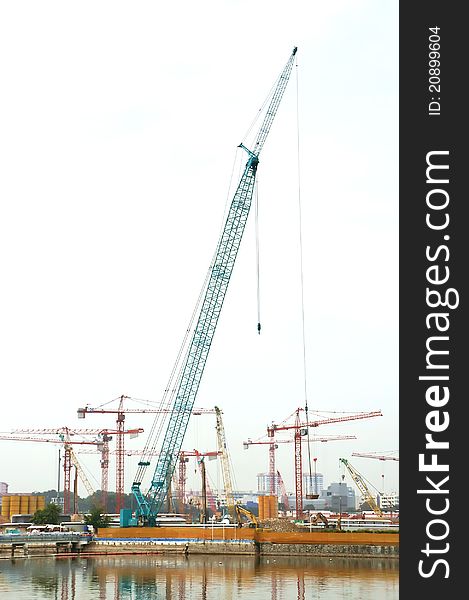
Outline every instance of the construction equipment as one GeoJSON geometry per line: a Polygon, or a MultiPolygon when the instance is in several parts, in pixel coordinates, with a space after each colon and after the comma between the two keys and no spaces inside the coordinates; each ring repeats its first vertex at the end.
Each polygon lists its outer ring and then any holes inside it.
{"type": "MultiPolygon", "coordinates": [[[[301,446],[303,441],[308,441],[304,436],[307,436],[309,427],[317,427],[322,425],[331,424],[382,416],[381,411],[345,413],[341,416],[336,416],[301,422],[299,413],[305,410],[302,408],[298,408],[290,415],[279,424],[273,424],[267,427],[267,441],[252,441],[244,442],[245,449],[252,444],[261,443],[269,445],[269,480],[271,488],[270,493],[275,496],[276,469],[275,468],[275,452],[278,442],[275,438],[275,432],[283,430],[294,430],[295,472],[296,518],[298,519],[302,518],[303,512],[302,502],[303,498],[302,469],[302,453],[301,446]],[[292,424],[285,423],[294,415],[296,421],[292,424]]],[[[331,441],[334,439],[347,439],[346,435],[326,438],[316,438],[317,441],[331,441]]],[[[310,438],[309,441],[316,441],[314,438],[310,438]]],[[[279,443],[286,443],[282,439],[279,443]]]]}
{"type": "Polygon", "coordinates": [[[389,454],[367,453],[352,452],[352,456],[369,458],[381,460],[379,461],[386,461],[390,460],[395,461],[399,461],[399,457],[393,456],[391,455],[395,452],[390,452],[389,454]]]}
{"type": "MultiPolygon", "coordinates": [[[[288,82],[295,58],[297,49],[295,46],[286,64],[273,91],[269,105],[252,150],[241,143],[239,147],[247,152],[248,159],[230,206],[201,298],[197,321],[191,336],[187,338],[187,351],[179,353],[183,358],[176,379],[176,385],[172,393],[172,411],[168,421],[162,444],[161,449],[148,492],[144,495],[141,486],[145,472],[150,463],[145,456],[139,465],[132,487],[137,504],[136,517],[130,524],[155,525],[157,516],[163,504],[182,444],[207,360],[248,217],[252,200],[260,154],[270,130],[288,82]]],[[[151,433],[145,449],[152,450],[152,439],[156,440],[151,433]]]]}
{"type": "Polygon", "coordinates": [[[323,522],[325,527],[328,528],[329,525],[327,517],[322,513],[321,512],[317,512],[314,516],[310,518],[310,523],[312,524],[316,524],[320,521],[323,522]]]}
{"type": "MultiPolygon", "coordinates": [[[[272,474],[275,470],[275,452],[278,448],[278,444],[285,443],[291,443],[295,442],[295,438],[276,440],[274,441],[261,439],[253,441],[249,437],[248,440],[243,443],[243,448],[248,449],[250,445],[269,445],[269,479],[268,477],[270,494],[275,495],[277,491],[276,484],[275,486],[276,481],[272,474]]],[[[315,436],[308,439],[304,437],[300,440],[304,443],[311,442],[324,442],[357,439],[356,436],[350,435],[336,435],[334,436],[315,436]]]]}
{"type": "Polygon", "coordinates": [[[238,504],[235,504],[234,507],[236,515],[238,519],[238,523],[241,524],[241,518],[246,517],[249,521],[249,527],[258,529],[259,525],[259,522],[256,516],[252,512],[238,504]]]}
{"type": "MultiPolygon", "coordinates": [[[[100,439],[99,449],[101,454],[100,467],[101,465],[101,502],[105,513],[107,508],[108,480],[109,454],[109,443],[112,439],[112,435],[116,435],[118,441],[117,445],[116,494],[116,506],[122,507],[123,499],[123,493],[122,486],[118,477],[123,478],[124,473],[123,464],[124,449],[122,440],[124,435],[136,436],[144,431],[143,427],[126,430],[122,427],[118,427],[116,430],[106,429],[73,429],[66,427],[61,428],[37,429],[23,429],[13,430],[15,432],[51,434],[55,433],[62,436],[66,440],[70,440],[72,435],[98,435],[100,439]]],[[[66,480],[65,484],[70,484],[66,480]]],[[[63,458],[66,460],[67,456],[63,458]]]]}
{"type": "Polygon", "coordinates": [[[371,493],[362,476],[350,463],[349,461],[343,458],[339,458],[339,461],[343,463],[349,472],[353,480],[357,486],[361,493],[373,512],[379,516],[384,516],[374,497],[372,493],[371,493]]]}
{"type": "Polygon", "coordinates": [[[279,470],[277,470],[277,485],[280,492],[280,501],[284,506],[284,508],[285,512],[289,510],[289,504],[288,497],[285,485],[283,479],[279,470]]]}
{"type": "MultiPolygon", "coordinates": [[[[116,512],[120,512],[123,507],[124,483],[124,458],[125,454],[124,445],[124,434],[129,432],[124,430],[125,415],[128,413],[153,413],[160,414],[169,413],[170,409],[162,407],[155,407],[152,403],[139,400],[146,405],[145,408],[130,408],[124,407],[124,400],[135,400],[127,395],[122,395],[119,397],[96,407],[87,406],[77,409],[77,415],[79,419],[84,419],[87,414],[116,414],[116,450],[116,512]],[[112,403],[118,401],[118,406],[115,408],[108,406],[112,403]]],[[[102,456],[103,474],[103,503],[105,504],[107,496],[107,474],[109,461],[109,456],[107,452],[106,458],[102,456]],[[104,474],[106,474],[106,477],[104,481],[104,474]]],[[[213,414],[214,410],[208,409],[193,408],[193,414],[213,414]]]]}
{"type": "MultiPolygon", "coordinates": [[[[190,457],[208,457],[210,461],[220,455],[219,451],[204,452],[200,452],[196,450],[190,451],[181,450],[179,457],[179,470],[177,484],[179,508],[179,512],[184,512],[183,508],[185,503],[186,495],[186,481],[187,463],[190,457]]],[[[215,513],[217,509],[215,499],[212,491],[207,480],[206,484],[207,500],[208,507],[215,513]]],[[[133,449],[124,449],[124,456],[141,456],[144,451],[133,449]]],[[[93,454],[100,453],[103,455],[103,450],[80,450],[79,454],[93,454]]],[[[112,449],[108,454],[116,455],[118,451],[112,449]]],[[[154,451],[151,456],[158,456],[160,452],[154,451]]],[[[199,470],[200,468],[200,461],[199,464],[199,470]]]]}
{"type": "MultiPolygon", "coordinates": [[[[178,493],[180,507],[178,511],[183,512],[183,508],[185,504],[186,494],[186,476],[187,468],[186,468],[189,457],[196,457],[199,468],[202,472],[201,460],[205,457],[212,459],[216,458],[220,454],[218,451],[200,452],[196,450],[191,451],[181,451],[179,455],[178,493]]],[[[207,500],[209,508],[214,512],[216,511],[216,505],[208,483],[208,482],[205,483],[207,500]]]]}
{"type": "Polygon", "coordinates": [[[295,424],[273,424],[267,429],[268,435],[273,439],[275,431],[294,429],[294,433],[295,473],[296,512],[296,518],[299,519],[303,517],[303,488],[302,477],[303,473],[302,468],[302,437],[308,434],[308,427],[317,427],[324,424],[329,424],[374,417],[382,415],[381,411],[374,411],[366,413],[356,413],[345,416],[337,417],[331,417],[326,419],[311,421],[304,423],[300,421],[300,414],[304,409],[299,407],[295,412],[295,424]]]}
{"type": "MultiPolygon", "coordinates": [[[[64,471],[64,484],[63,497],[64,501],[63,508],[64,514],[69,514],[71,510],[71,475],[72,465],[75,466],[76,474],[79,475],[89,495],[94,495],[94,490],[90,483],[75,454],[72,449],[72,445],[95,445],[100,452],[103,443],[99,438],[92,441],[80,440],[72,440],[60,433],[58,438],[44,438],[25,436],[1,435],[0,440],[47,443],[63,445],[64,449],[63,467],[64,471]]],[[[35,430],[35,432],[43,431],[45,433],[56,433],[57,430],[35,430]]],[[[74,487],[75,497],[75,505],[76,503],[76,483],[74,487]]]]}
{"type": "Polygon", "coordinates": [[[216,428],[218,448],[222,470],[227,512],[230,517],[234,518],[234,507],[235,505],[233,493],[233,489],[230,460],[227,446],[226,437],[220,410],[218,407],[215,407],[216,413],[216,428]]]}

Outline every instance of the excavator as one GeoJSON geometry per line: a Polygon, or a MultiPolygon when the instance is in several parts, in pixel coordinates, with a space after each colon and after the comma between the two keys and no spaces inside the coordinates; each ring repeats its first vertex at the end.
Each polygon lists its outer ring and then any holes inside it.
{"type": "Polygon", "coordinates": [[[327,528],[329,527],[329,523],[328,520],[324,514],[320,512],[318,512],[311,518],[310,523],[312,524],[316,524],[320,521],[324,523],[324,527],[327,528]]]}
{"type": "Polygon", "coordinates": [[[260,525],[258,520],[256,516],[252,512],[238,504],[235,504],[235,512],[238,519],[238,522],[241,527],[242,523],[241,518],[244,517],[249,519],[248,526],[252,528],[258,529],[260,525]]]}

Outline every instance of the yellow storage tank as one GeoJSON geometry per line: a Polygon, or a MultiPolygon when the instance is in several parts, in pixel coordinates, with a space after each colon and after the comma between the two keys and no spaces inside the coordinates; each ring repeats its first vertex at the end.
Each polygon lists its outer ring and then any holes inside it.
{"type": "Polygon", "coordinates": [[[19,509],[20,514],[28,514],[29,512],[29,496],[27,495],[21,495],[20,498],[20,511],[19,509]]]}
{"type": "Polygon", "coordinates": [[[34,495],[31,495],[29,499],[29,512],[30,514],[34,514],[36,512],[37,508],[37,500],[38,496],[34,495]]]}
{"type": "Polygon", "coordinates": [[[21,514],[34,514],[38,510],[45,508],[45,496],[41,495],[41,496],[29,494],[14,494],[10,495],[6,495],[2,497],[2,501],[1,516],[11,519],[12,515],[21,514]]]}
{"type": "Polygon", "coordinates": [[[266,507],[266,496],[260,496],[258,497],[259,507],[258,511],[259,515],[259,519],[262,520],[268,518],[266,507]]]}
{"type": "Polygon", "coordinates": [[[2,506],[1,515],[9,519],[10,515],[10,496],[3,496],[2,499],[2,506]]]}
{"type": "Polygon", "coordinates": [[[10,496],[10,517],[14,514],[19,514],[20,512],[20,496],[18,495],[14,495],[10,496]]]}
{"type": "Polygon", "coordinates": [[[278,498],[274,495],[267,495],[265,496],[259,496],[259,517],[261,520],[265,519],[278,518],[278,498]]]}
{"type": "Polygon", "coordinates": [[[278,516],[278,499],[276,495],[272,495],[270,496],[269,497],[269,505],[270,510],[271,518],[277,518],[278,516]]]}

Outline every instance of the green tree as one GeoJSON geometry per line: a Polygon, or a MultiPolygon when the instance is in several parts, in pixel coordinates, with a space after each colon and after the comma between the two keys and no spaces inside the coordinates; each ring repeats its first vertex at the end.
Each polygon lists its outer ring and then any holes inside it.
{"type": "Polygon", "coordinates": [[[60,508],[57,504],[50,503],[43,509],[38,510],[34,513],[33,518],[33,524],[50,524],[57,525],[59,522],[60,512],[60,508]]]}
{"type": "Polygon", "coordinates": [[[100,528],[108,527],[111,521],[111,518],[103,513],[103,507],[99,505],[94,505],[91,509],[90,513],[84,516],[84,521],[86,525],[92,525],[96,534],[100,528]]]}

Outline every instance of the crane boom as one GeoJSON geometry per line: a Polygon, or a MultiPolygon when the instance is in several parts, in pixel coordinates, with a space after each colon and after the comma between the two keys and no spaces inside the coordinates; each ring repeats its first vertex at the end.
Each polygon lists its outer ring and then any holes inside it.
{"type": "Polygon", "coordinates": [[[365,482],[363,478],[360,474],[349,462],[349,461],[343,458],[338,459],[345,465],[349,472],[353,480],[361,493],[370,507],[376,515],[382,516],[382,512],[377,503],[373,495],[370,491],[365,482]]]}
{"type": "Polygon", "coordinates": [[[233,489],[230,466],[225,433],[221,416],[221,412],[219,408],[215,406],[216,414],[216,428],[218,449],[220,456],[226,501],[226,503],[228,514],[234,517],[234,508],[235,504],[234,500],[233,489]]]}
{"type": "Polygon", "coordinates": [[[236,191],[231,203],[216,251],[198,318],[178,380],[178,386],[162,444],[161,450],[148,492],[145,496],[140,487],[149,461],[141,461],[132,488],[137,504],[136,516],[138,521],[144,524],[153,525],[166,497],[169,482],[173,474],[206,363],[219,317],[242,238],[251,205],[260,153],[267,137],[289,79],[297,49],[295,47],[280,76],[256,140],[253,152],[240,143],[240,145],[248,154],[248,159],[236,191]]]}
{"type": "Polygon", "coordinates": [[[71,447],[69,447],[71,462],[75,467],[89,495],[92,496],[95,492],[79,462],[76,456],[71,447]]]}

